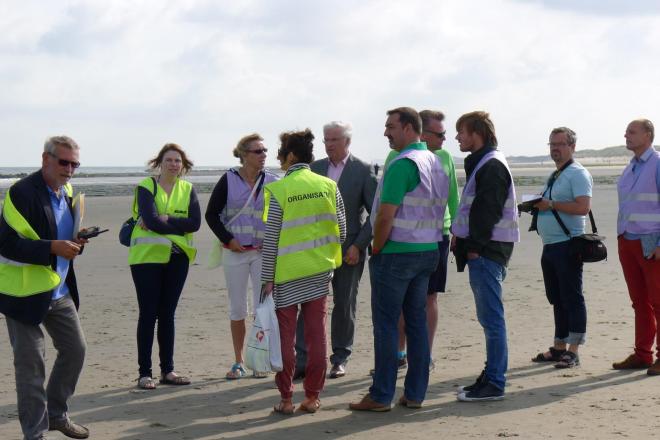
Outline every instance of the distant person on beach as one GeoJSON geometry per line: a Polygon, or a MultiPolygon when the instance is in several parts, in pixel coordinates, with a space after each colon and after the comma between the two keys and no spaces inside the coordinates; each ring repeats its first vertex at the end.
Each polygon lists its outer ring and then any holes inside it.
{"type": "MultiPolygon", "coordinates": [[[[335,270],[332,280],[333,298],[334,304],[331,321],[331,344],[332,348],[330,378],[343,377],[346,373],[346,365],[352,353],[356,320],[356,308],[358,289],[366,258],[366,251],[371,241],[372,231],[369,217],[377,184],[376,178],[369,165],[350,153],[349,149],[352,133],[352,126],[346,122],[334,121],[324,125],[324,141],[327,158],[316,161],[311,164],[311,170],[336,182],[344,203],[347,227],[347,236],[342,245],[343,265],[335,270]]],[[[304,345],[303,321],[300,316],[297,329],[296,344],[297,362],[294,380],[305,375],[306,353],[304,345]]]]}
{"type": "MultiPolygon", "coordinates": [[[[254,132],[240,139],[232,154],[240,160],[241,166],[230,169],[220,178],[211,195],[205,215],[206,221],[224,248],[222,261],[229,300],[229,309],[230,327],[234,351],[234,363],[226,374],[227,380],[239,379],[247,374],[243,364],[243,355],[246,333],[246,324],[245,320],[248,315],[248,278],[252,285],[252,312],[255,312],[261,294],[261,250],[265,227],[263,220],[263,186],[278,179],[276,175],[264,170],[267,150],[260,135],[254,132]]],[[[267,377],[267,372],[253,371],[253,377],[267,377]]]]}
{"type": "Polygon", "coordinates": [[[507,335],[502,297],[502,284],[506,276],[506,267],[513,252],[514,242],[519,242],[518,214],[513,179],[504,155],[498,148],[494,125],[488,113],[483,111],[475,111],[461,116],[456,123],[457,138],[461,152],[471,153],[465,159],[466,183],[461,196],[457,214],[451,228],[453,236],[451,247],[456,257],[458,271],[462,272],[467,264],[469,271],[469,281],[474,295],[477,317],[485,333],[487,359],[485,368],[474,384],[459,388],[458,401],[476,401],[499,400],[504,398],[505,382],[508,360],[507,335]]]}
{"type": "Polygon", "coordinates": [[[653,123],[647,119],[637,119],[628,124],[625,135],[627,149],[635,153],[629,164],[624,170],[618,183],[619,211],[617,226],[619,257],[635,314],[635,351],[624,360],[613,364],[613,368],[618,370],[647,368],[647,374],[653,376],[660,375],[660,153],[653,148],[654,132],[653,123]],[[655,341],[656,347],[656,359],[653,363],[653,345],[655,341]]]}
{"type": "Polygon", "coordinates": [[[281,145],[277,156],[286,174],[281,180],[267,184],[264,189],[266,229],[263,245],[262,290],[264,295],[273,294],[279,326],[283,364],[283,370],[276,374],[275,380],[282,399],[274,408],[274,412],[289,415],[294,411],[292,397],[294,388],[292,380],[295,368],[296,325],[299,307],[304,319],[304,336],[307,355],[307,360],[304,383],[305,397],[298,410],[313,413],[321,407],[319,396],[324,386],[327,364],[326,331],[327,297],[333,273],[342,263],[341,245],[346,239],[346,223],[342,198],[335,181],[312,172],[309,165],[313,160],[313,135],[310,129],[296,132],[285,132],[280,135],[281,145]]]}
{"type": "MultiPolygon", "coordinates": [[[[438,244],[440,259],[437,267],[430,277],[426,305],[429,346],[431,355],[430,370],[435,369],[435,362],[432,356],[434,339],[438,323],[438,293],[444,293],[446,288],[449,249],[449,230],[458,206],[459,194],[454,162],[450,152],[441,148],[446,138],[446,131],[443,123],[445,116],[441,111],[423,110],[420,114],[422,125],[421,141],[426,143],[428,149],[433,152],[440,158],[443,169],[449,180],[449,187],[447,205],[444,215],[443,234],[442,240],[438,244]]],[[[406,368],[407,364],[405,326],[405,321],[402,315],[399,324],[399,332],[398,365],[400,369],[406,368]]],[[[387,157],[386,164],[390,163],[399,153],[394,149],[387,157]]]]}
{"type": "Polygon", "coordinates": [[[389,411],[396,391],[398,330],[399,317],[403,313],[408,344],[408,365],[403,394],[398,401],[400,405],[412,408],[421,408],[428,387],[430,353],[426,319],[426,300],[430,277],[439,262],[438,242],[442,241],[442,229],[449,183],[439,158],[427,149],[427,145],[419,140],[423,124],[418,113],[408,106],[387,111],[384,136],[388,138],[390,148],[400,152],[386,168],[378,186],[373,208],[373,254],[369,262],[371,280],[375,367],[371,387],[362,400],[348,405],[352,410],[375,411],[389,411]]]}
{"type": "Polygon", "coordinates": [[[543,199],[534,205],[537,210],[537,230],[543,244],[541,263],[546,295],[553,308],[555,330],[553,344],[548,351],[539,353],[531,360],[535,362],[554,362],[556,368],[571,368],[580,364],[578,352],[579,346],[585,343],[587,314],[583,291],[583,263],[575,258],[570,249],[570,238],[585,234],[586,215],[590,212],[593,181],[589,172],[580,164],[573,160],[577,137],[574,131],[566,127],[560,127],[552,130],[549,137],[550,156],[556,166],[556,170],[550,176],[541,194],[543,199]],[[556,216],[562,221],[570,236],[566,234],[556,216]]]}
{"type": "Polygon", "coordinates": [[[201,214],[197,196],[192,184],[180,178],[190,171],[193,165],[182,148],[178,144],[168,143],[162,147],[157,156],[148,162],[156,176],[143,179],[136,188],[132,211],[133,218],[139,220],[132,234],[128,260],[136,290],[139,309],[137,332],[139,374],[138,387],[149,390],[156,388],[157,384],[153,378],[151,358],[155,325],[158,320],[158,336],[160,367],[160,384],[189,385],[191,380],[174,372],[174,343],[175,337],[174,318],[178,302],[187,277],[189,266],[195,260],[196,250],[193,244],[193,233],[200,228],[201,214]]]}
{"type": "Polygon", "coordinates": [[[71,204],[73,189],[69,182],[79,165],[79,147],[73,139],[65,136],[56,136],[47,139],[44,146],[41,169],[18,181],[7,192],[0,221],[0,311],[5,315],[9,338],[13,349],[18,411],[18,416],[25,439],[32,440],[45,438],[48,431],[58,430],[68,437],[83,439],[89,437],[89,429],[72,421],[68,415],[68,402],[73,394],[83,367],[86,349],[86,343],[78,315],[79,297],[73,263],[87,241],[74,236],[74,211],[71,204]],[[46,344],[43,328],[50,336],[57,353],[47,386],[44,390],[46,344]]]}

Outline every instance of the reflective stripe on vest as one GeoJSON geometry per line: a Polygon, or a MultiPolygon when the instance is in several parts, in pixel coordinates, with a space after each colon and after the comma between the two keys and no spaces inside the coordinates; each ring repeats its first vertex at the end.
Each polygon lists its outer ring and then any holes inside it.
{"type": "MultiPolygon", "coordinates": [[[[48,265],[37,265],[15,261],[0,255],[0,294],[18,297],[25,297],[45,292],[51,291],[61,283],[61,277],[48,265]]],[[[6,195],[2,210],[2,214],[8,226],[12,228],[21,238],[31,240],[41,239],[28,222],[16,208],[11,199],[11,187],[6,195]]],[[[67,184],[64,191],[70,196],[73,191],[71,185],[67,184]]]]}
{"type": "Polygon", "coordinates": [[[330,179],[316,174],[307,168],[301,168],[292,172],[280,180],[266,185],[264,197],[265,202],[264,217],[268,216],[267,208],[272,196],[282,208],[282,226],[278,243],[278,252],[275,269],[275,283],[279,284],[333,270],[341,265],[342,259],[336,208],[336,183],[330,179]]]}
{"type": "MultiPolygon", "coordinates": [[[[159,234],[152,231],[147,231],[136,225],[131,236],[131,245],[129,249],[129,265],[148,263],[167,263],[170,259],[172,243],[176,244],[187,256],[191,265],[194,261],[197,252],[193,245],[193,233],[187,233],[182,236],[174,234],[159,234]]],[[[155,204],[159,215],[165,214],[171,217],[187,217],[192,189],[192,184],[182,179],[177,179],[169,196],[161,187],[156,190],[155,204]]],[[[149,177],[140,182],[139,186],[148,189],[153,195],[154,189],[154,181],[149,177]]],[[[133,206],[133,218],[138,219],[137,194],[136,187],[133,206]]]]}
{"type": "Polygon", "coordinates": [[[476,193],[476,174],[489,160],[495,159],[501,162],[506,168],[511,178],[511,184],[509,188],[507,198],[503,207],[502,218],[494,225],[490,240],[505,242],[518,242],[520,239],[517,208],[515,196],[515,188],[512,176],[505,158],[503,154],[498,150],[494,150],[484,155],[474,169],[471,174],[463,190],[459,204],[456,217],[453,222],[451,227],[451,231],[455,236],[466,239],[469,235],[469,223],[471,206],[474,201],[476,193]]]}
{"type": "Polygon", "coordinates": [[[617,185],[619,201],[619,209],[617,221],[617,234],[620,235],[626,232],[634,234],[647,234],[660,232],[660,196],[657,185],[657,178],[658,162],[660,162],[660,153],[654,150],[642,154],[643,158],[648,156],[637,176],[633,172],[633,166],[636,165],[637,159],[633,159],[629,165],[625,168],[617,185]]]}

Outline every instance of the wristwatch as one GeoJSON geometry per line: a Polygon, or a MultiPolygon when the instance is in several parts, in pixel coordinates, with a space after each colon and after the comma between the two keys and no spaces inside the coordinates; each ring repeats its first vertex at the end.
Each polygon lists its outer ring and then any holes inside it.
{"type": "Polygon", "coordinates": [[[554,210],[554,207],[553,200],[550,199],[548,202],[548,205],[550,210],[554,210]]]}

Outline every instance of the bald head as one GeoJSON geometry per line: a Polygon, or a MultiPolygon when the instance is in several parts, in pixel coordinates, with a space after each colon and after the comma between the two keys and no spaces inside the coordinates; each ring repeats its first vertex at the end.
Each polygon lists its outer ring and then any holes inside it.
{"type": "Polygon", "coordinates": [[[626,148],[631,151],[637,156],[639,156],[645,152],[652,144],[654,139],[654,127],[652,122],[647,119],[637,119],[630,122],[627,127],[626,132],[624,136],[626,140],[626,148]]]}

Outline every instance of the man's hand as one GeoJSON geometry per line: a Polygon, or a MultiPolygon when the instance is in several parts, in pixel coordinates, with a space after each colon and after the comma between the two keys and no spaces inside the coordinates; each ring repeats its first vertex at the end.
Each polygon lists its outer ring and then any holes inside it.
{"type": "Polygon", "coordinates": [[[533,206],[540,211],[546,211],[550,210],[549,200],[544,198],[533,206]]]}
{"type": "Polygon", "coordinates": [[[237,253],[245,252],[245,248],[241,246],[239,242],[234,238],[229,242],[230,243],[226,246],[233,252],[239,252],[237,253]]]}
{"type": "Polygon", "coordinates": [[[51,253],[69,260],[71,260],[77,256],[80,252],[81,246],[73,241],[65,240],[52,240],[51,243],[51,253]]]}
{"type": "Polygon", "coordinates": [[[360,256],[360,252],[356,245],[350,245],[347,249],[345,254],[343,258],[344,262],[349,265],[356,265],[359,261],[360,256]]]}
{"type": "Polygon", "coordinates": [[[467,255],[467,259],[470,260],[478,259],[480,256],[480,254],[475,252],[468,252],[467,255]]]}
{"type": "Polygon", "coordinates": [[[452,236],[451,238],[450,245],[450,249],[453,253],[455,251],[456,247],[456,240],[457,242],[456,236],[452,236]]]}

